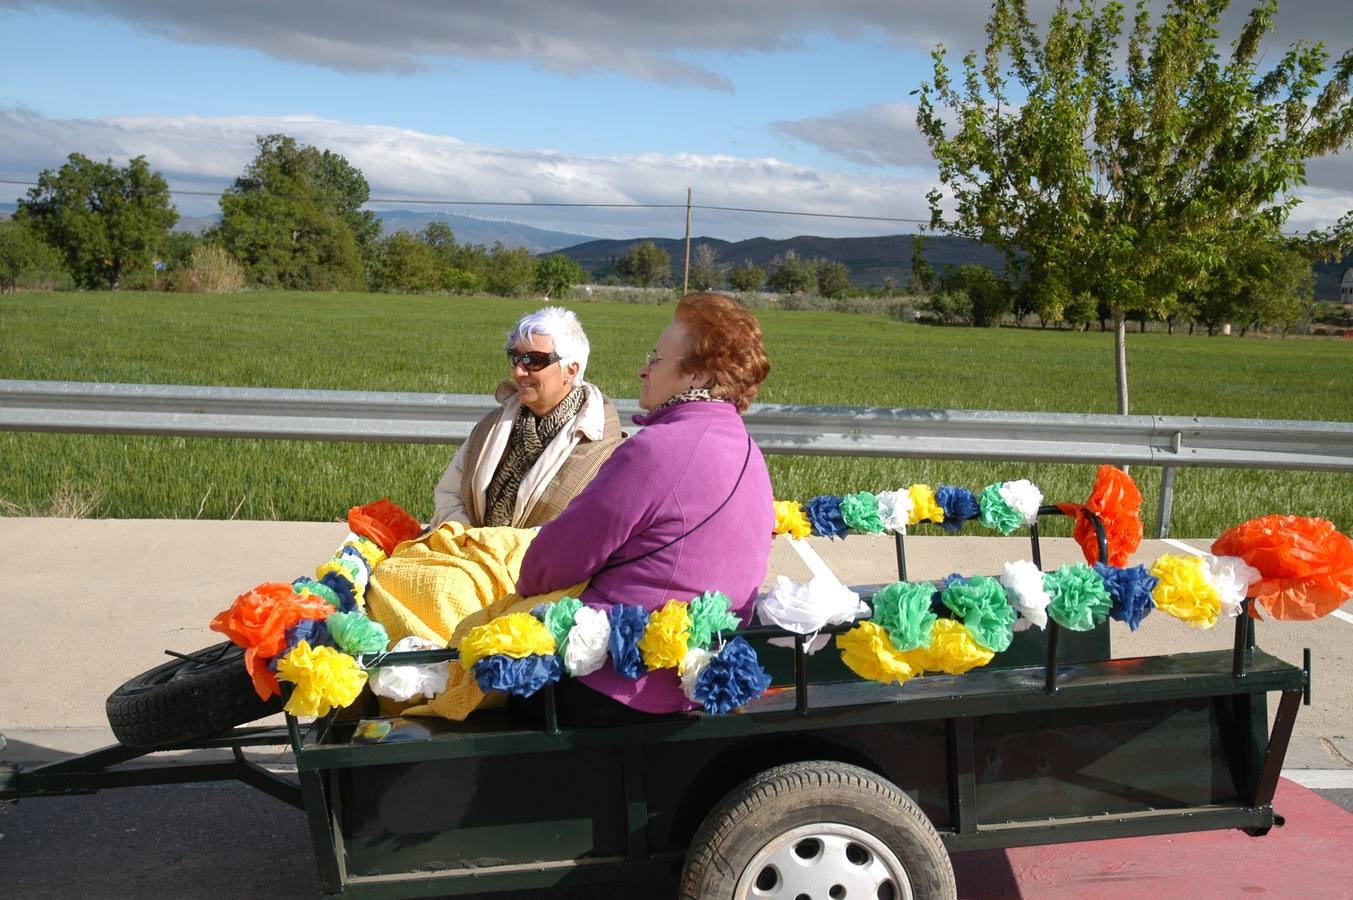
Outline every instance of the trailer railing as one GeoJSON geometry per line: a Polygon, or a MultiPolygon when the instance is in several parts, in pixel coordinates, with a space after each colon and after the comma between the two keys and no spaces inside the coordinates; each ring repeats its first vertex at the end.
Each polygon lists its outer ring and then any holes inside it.
{"type": "MultiPolygon", "coordinates": [[[[1157,537],[1168,537],[1176,470],[1185,466],[1353,472],[1353,423],[1170,416],[1054,413],[754,404],[744,418],[762,451],[778,454],[1157,466],[1163,469],[1157,537]]],[[[394,443],[459,443],[467,438],[473,425],[495,406],[492,396],[480,395],[10,380],[0,380],[0,431],[364,441],[394,443]]],[[[617,400],[622,422],[639,409],[634,400],[617,400]]]]}

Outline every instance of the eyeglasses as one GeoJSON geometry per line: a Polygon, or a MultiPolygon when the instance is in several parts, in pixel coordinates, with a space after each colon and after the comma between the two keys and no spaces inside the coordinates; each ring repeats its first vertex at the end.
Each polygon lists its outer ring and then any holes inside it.
{"type": "Polygon", "coordinates": [[[659,362],[668,359],[682,360],[685,357],[660,357],[656,351],[649,353],[646,358],[645,368],[650,369],[654,367],[659,362]]]}
{"type": "Polygon", "coordinates": [[[508,350],[507,355],[511,367],[520,366],[528,372],[538,372],[562,359],[558,353],[554,352],[530,351],[519,353],[508,350]]]}

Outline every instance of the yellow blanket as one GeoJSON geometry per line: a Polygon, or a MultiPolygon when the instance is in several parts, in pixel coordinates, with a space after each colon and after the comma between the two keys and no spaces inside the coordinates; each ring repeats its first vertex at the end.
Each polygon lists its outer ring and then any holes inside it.
{"type": "Polygon", "coordinates": [[[472,528],[448,521],[420,538],[400,544],[391,556],[375,568],[366,591],[366,612],[385,627],[392,643],[412,634],[445,646],[464,617],[482,610],[513,592],[520,569],[521,561],[536,531],[504,527],[472,528]]]}
{"type": "MultiPolygon", "coordinates": [[[[537,605],[579,595],[588,582],[544,595],[524,599],[513,591],[524,555],[536,530],[504,527],[468,528],[460,523],[446,522],[429,534],[397,546],[393,554],[376,568],[365,593],[366,613],[385,627],[392,643],[412,634],[454,648],[468,629],[512,612],[529,611],[537,605]]],[[[403,710],[404,715],[427,715],[462,720],[474,709],[502,704],[502,695],[485,696],[470,673],[453,661],[447,689],[427,703],[403,710]]]]}

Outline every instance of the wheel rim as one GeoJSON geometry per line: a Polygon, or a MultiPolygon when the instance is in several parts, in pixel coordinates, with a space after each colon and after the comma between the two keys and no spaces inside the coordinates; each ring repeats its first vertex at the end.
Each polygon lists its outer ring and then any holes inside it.
{"type": "Polygon", "coordinates": [[[815,823],[793,829],[777,836],[759,850],[743,871],[734,894],[736,900],[781,900],[914,900],[911,885],[903,864],[887,845],[875,835],[855,827],[837,823],[815,823]]]}

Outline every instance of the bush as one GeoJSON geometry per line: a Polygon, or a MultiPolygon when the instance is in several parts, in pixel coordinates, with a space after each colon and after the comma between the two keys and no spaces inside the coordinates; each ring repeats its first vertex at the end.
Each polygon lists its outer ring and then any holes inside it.
{"type": "Polygon", "coordinates": [[[246,282],[244,268],[231,254],[218,244],[203,243],[194,248],[189,265],[181,275],[178,290],[195,293],[230,293],[240,291],[246,282]]]}

